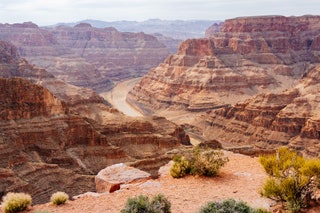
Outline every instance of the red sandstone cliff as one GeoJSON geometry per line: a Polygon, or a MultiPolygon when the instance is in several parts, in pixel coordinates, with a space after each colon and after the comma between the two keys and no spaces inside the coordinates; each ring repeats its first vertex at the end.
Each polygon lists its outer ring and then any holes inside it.
{"type": "Polygon", "coordinates": [[[183,143],[188,144],[189,140],[183,129],[163,118],[154,117],[148,118],[133,118],[127,117],[104,104],[103,99],[90,90],[69,85],[55,78],[44,70],[30,65],[26,60],[19,58],[15,47],[5,42],[0,42],[0,171],[0,194],[12,191],[22,191],[30,193],[33,197],[34,203],[48,202],[49,197],[53,192],[61,190],[73,195],[95,190],[94,179],[94,174],[109,165],[121,162],[130,162],[137,167],[151,171],[168,161],[167,151],[180,146],[183,143]]]}
{"type": "Polygon", "coordinates": [[[226,147],[233,147],[249,145],[249,151],[269,151],[281,146],[285,145],[296,149],[302,151],[306,154],[318,157],[320,141],[320,120],[319,113],[320,65],[308,72],[298,85],[291,89],[279,94],[268,93],[258,95],[234,106],[211,111],[204,116],[202,125],[206,126],[205,135],[212,140],[217,140],[222,143],[226,147]]]}
{"type": "Polygon", "coordinates": [[[150,68],[155,66],[163,60],[169,53],[166,47],[162,44],[153,36],[142,33],[126,33],[117,31],[115,28],[106,28],[102,29],[92,27],[88,24],[81,24],[71,27],[42,28],[32,23],[24,23],[22,24],[0,24],[0,40],[8,41],[17,46],[20,55],[24,57],[30,62],[44,68],[58,78],[77,86],[89,87],[99,91],[108,89],[113,85],[113,81],[117,81],[128,78],[139,76],[147,72],[150,68]]]}
{"type": "Polygon", "coordinates": [[[141,108],[146,112],[151,112],[170,107],[197,111],[219,108],[227,104],[234,104],[257,94],[270,91],[279,92],[292,87],[305,73],[320,62],[319,54],[320,16],[285,17],[277,16],[270,17],[249,17],[226,20],[220,32],[216,32],[206,39],[192,39],[184,41],[180,46],[177,53],[168,57],[165,61],[145,75],[129,94],[127,100],[134,105],[141,108]]]}

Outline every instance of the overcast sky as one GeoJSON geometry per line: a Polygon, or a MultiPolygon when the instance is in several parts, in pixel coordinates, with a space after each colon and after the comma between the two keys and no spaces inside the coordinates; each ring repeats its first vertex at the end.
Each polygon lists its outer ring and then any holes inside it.
{"type": "Polygon", "coordinates": [[[158,18],[166,20],[173,20],[177,19],[186,20],[197,20],[201,19],[208,20],[222,20],[242,16],[271,15],[299,16],[307,14],[320,15],[320,0],[0,0],[0,23],[18,23],[31,21],[39,25],[47,25],[64,22],[74,22],[86,19],[94,19],[106,21],[127,20],[141,21],[153,18],[158,18]]]}

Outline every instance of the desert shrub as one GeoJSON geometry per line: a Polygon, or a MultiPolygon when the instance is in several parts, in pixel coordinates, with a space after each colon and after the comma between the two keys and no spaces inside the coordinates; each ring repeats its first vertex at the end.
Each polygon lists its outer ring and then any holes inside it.
{"type": "Polygon", "coordinates": [[[250,207],[247,203],[240,201],[236,201],[233,199],[228,199],[222,202],[210,202],[200,209],[199,213],[269,213],[269,211],[261,209],[255,209],[250,207]]]}
{"type": "Polygon", "coordinates": [[[191,160],[191,174],[195,175],[212,176],[216,176],[218,173],[221,167],[225,165],[228,162],[228,158],[223,157],[223,153],[224,152],[215,150],[208,148],[204,149],[199,147],[195,147],[193,151],[193,157],[191,160]]]}
{"type": "Polygon", "coordinates": [[[31,206],[32,200],[31,196],[29,194],[21,193],[11,193],[11,192],[9,193],[3,197],[2,208],[2,210],[6,213],[14,213],[19,212],[25,210],[29,207],[31,206]]]}
{"type": "Polygon", "coordinates": [[[68,194],[67,194],[64,192],[57,192],[53,194],[52,195],[50,199],[51,203],[57,205],[65,204],[66,202],[69,198],[68,194]]]}
{"type": "Polygon", "coordinates": [[[149,211],[150,205],[149,200],[147,196],[140,195],[140,196],[132,198],[128,198],[125,208],[121,210],[121,213],[148,213],[149,211]]]}
{"type": "Polygon", "coordinates": [[[157,194],[159,195],[154,196],[150,204],[153,211],[151,212],[158,213],[170,213],[171,211],[171,204],[167,198],[163,195],[161,194],[157,194]]]}
{"type": "Polygon", "coordinates": [[[183,156],[175,156],[173,159],[174,163],[172,167],[170,169],[170,175],[175,178],[179,178],[185,176],[185,175],[190,173],[191,169],[189,161],[183,156]]]}
{"type": "Polygon", "coordinates": [[[121,213],[170,213],[171,204],[170,203],[162,194],[157,194],[159,195],[154,196],[151,202],[150,202],[148,197],[143,195],[141,195],[137,197],[132,198],[128,198],[126,205],[121,211],[121,213]]]}
{"type": "Polygon", "coordinates": [[[269,176],[264,185],[261,191],[261,195],[283,203],[291,212],[299,212],[301,208],[306,207],[314,198],[314,194],[319,186],[320,168],[320,159],[307,159],[297,154],[297,152],[289,150],[288,148],[279,148],[276,154],[267,156],[260,157],[260,162],[269,176]]]}
{"type": "Polygon", "coordinates": [[[188,174],[204,176],[216,176],[223,165],[228,162],[228,158],[223,156],[224,155],[222,151],[212,149],[208,148],[202,148],[198,146],[193,149],[191,156],[175,156],[173,159],[174,163],[170,170],[171,177],[179,178],[184,176],[188,174]]]}

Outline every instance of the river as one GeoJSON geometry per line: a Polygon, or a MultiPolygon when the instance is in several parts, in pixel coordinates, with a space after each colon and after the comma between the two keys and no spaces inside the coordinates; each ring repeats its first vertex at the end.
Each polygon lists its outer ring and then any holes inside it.
{"type": "Polygon", "coordinates": [[[135,117],[142,117],[143,115],[137,110],[127,103],[126,98],[127,95],[129,91],[133,88],[135,84],[141,78],[134,78],[136,79],[132,79],[125,81],[117,83],[115,87],[110,91],[99,94],[114,106],[113,107],[117,109],[123,113],[128,116],[135,117]]]}
{"type": "MultiPolygon", "coordinates": [[[[123,113],[128,116],[135,117],[140,117],[144,116],[144,115],[134,108],[128,103],[126,101],[126,97],[129,91],[133,88],[135,84],[141,78],[134,78],[136,79],[132,79],[125,81],[117,83],[115,87],[110,91],[102,93],[100,95],[113,105],[114,108],[116,108],[123,113]]],[[[175,112],[171,114],[167,111],[165,117],[173,122],[177,123],[181,123],[177,121],[182,119],[180,118],[183,118],[187,120],[191,118],[190,117],[189,113],[175,112]]],[[[202,137],[196,137],[192,134],[189,134],[191,144],[196,145],[200,143],[204,139],[199,139],[202,137]]],[[[186,121],[182,122],[183,123],[186,121]]]]}

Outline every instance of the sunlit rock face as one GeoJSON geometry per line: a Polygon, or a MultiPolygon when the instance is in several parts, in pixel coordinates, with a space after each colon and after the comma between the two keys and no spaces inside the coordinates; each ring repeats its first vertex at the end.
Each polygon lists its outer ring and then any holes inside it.
{"type": "Polygon", "coordinates": [[[256,152],[273,150],[281,146],[288,146],[311,156],[318,156],[320,143],[320,119],[319,115],[320,99],[319,92],[320,86],[319,82],[320,78],[320,66],[318,66],[307,73],[300,82],[293,88],[278,94],[270,93],[260,94],[234,106],[226,107],[208,112],[202,119],[203,123],[207,127],[204,133],[207,137],[217,140],[226,146],[240,146],[249,145],[251,150],[255,150],[256,152]]]}
{"type": "Polygon", "coordinates": [[[132,33],[120,32],[113,28],[95,28],[88,24],[79,24],[74,27],[65,27],[61,26],[54,28],[43,28],[31,23],[24,23],[22,24],[0,24],[0,40],[8,41],[16,46],[21,56],[25,58],[31,63],[44,68],[56,77],[76,86],[88,87],[100,91],[106,90],[113,86],[113,81],[117,81],[143,75],[152,67],[156,66],[167,57],[169,53],[168,49],[153,36],[142,33],[132,33]]]}
{"type": "Polygon", "coordinates": [[[189,139],[182,128],[167,120],[160,117],[140,118],[128,117],[114,109],[110,108],[101,97],[91,90],[69,85],[42,69],[29,64],[25,59],[20,58],[16,48],[9,43],[0,41],[0,195],[4,194],[10,191],[23,191],[32,195],[34,204],[48,202],[51,195],[57,191],[65,191],[71,196],[95,190],[94,175],[107,166],[117,163],[126,162],[148,171],[156,170],[170,159],[166,153],[182,144],[189,144],[189,139]]]}
{"type": "Polygon", "coordinates": [[[130,103],[142,109],[147,113],[151,113],[160,109],[170,108],[179,109],[186,109],[192,111],[200,111],[222,107],[239,102],[258,94],[271,91],[277,93],[293,87],[301,77],[320,62],[319,53],[319,45],[320,31],[319,16],[286,17],[280,16],[268,16],[264,17],[249,17],[226,20],[218,33],[217,30],[207,31],[207,38],[199,39],[192,39],[182,42],[176,54],[170,56],[157,67],[150,70],[132,90],[127,99],[130,103]]]}

